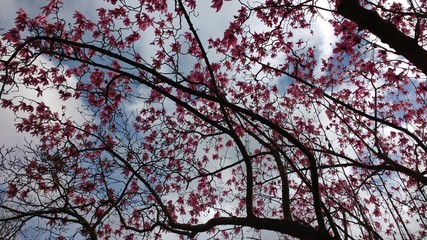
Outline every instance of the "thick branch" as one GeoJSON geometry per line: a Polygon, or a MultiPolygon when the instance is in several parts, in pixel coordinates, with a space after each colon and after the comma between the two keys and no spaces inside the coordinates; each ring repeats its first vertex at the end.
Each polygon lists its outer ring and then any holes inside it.
{"type": "MultiPolygon", "coordinates": [[[[218,218],[214,218],[203,224],[195,225],[175,223],[171,224],[171,227],[190,231],[196,234],[200,232],[204,232],[216,226],[223,225],[230,225],[251,227],[256,229],[260,229],[276,231],[304,240],[317,240],[321,239],[321,233],[317,230],[309,226],[306,226],[292,221],[281,219],[248,218],[226,217],[220,217],[218,218]]],[[[323,238],[324,239],[336,239],[331,237],[323,238]]]]}
{"type": "Polygon", "coordinates": [[[396,53],[404,57],[408,60],[425,74],[427,74],[427,51],[418,44],[416,40],[408,36],[397,29],[394,24],[384,19],[374,10],[368,10],[362,7],[357,0],[341,0],[337,2],[337,11],[344,17],[356,23],[359,28],[367,30],[377,36],[383,42],[387,44],[396,51],[396,53]]]}

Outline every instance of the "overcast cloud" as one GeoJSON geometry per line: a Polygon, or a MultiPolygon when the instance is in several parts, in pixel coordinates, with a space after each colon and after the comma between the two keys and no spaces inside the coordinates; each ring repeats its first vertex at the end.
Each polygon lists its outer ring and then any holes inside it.
{"type": "MultiPolygon", "coordinates": [[[[236,11],[238,7],[237,2],[225,2],[223,10],[219,13],[215,13],[215,10],[210,8],[210,1],[205,1],[205,4],[198,8],[199,16],[203,16],[203,18],[196,18],[195,27],[199,31],[202,41],[207,45],[207,39],[210,37],[222,37],[223,31],[233,19],[233,15],[236,11]]],[[[40,8],[47,2],[44,0],[0,0],[0,27],[4,29],[8,29],[14,25],[14,20],[17,10],[21,8],[28,12],[32,17],[40,12],[40,8]]],[[[328,58],[332,52],[332,48],[330,44],[335,41],[332,28],[320,18],[318,18],[314,28],[315,32],[313,36],[304,35],[308,33],[295,34],[296,38],[300,37],[304,38],[308,37],[313,38],[313,44],[315,44],[320,57],[324,58],[328,58]]],[[[0,146],[4,145],[9,146],[20,145],[24,144],[24,135],[16,133],[14,126],[14,122],[15,116],[11,111],[0,108],[0,146]]],[[[101,6],[105,2],[92,0],[62,0],[65,4],[63,13],[68,20],[76,9],[90,18],[90,14],[96,14],[95,9],[101,6]]],[[[57,93],[52,92],[46,92],[41,100],[43,101],[54,110],[60,112],[65,103],[60,101],[57,93]]],[[[67,116],[73,116],[73,120],[78,116],[77,109],[81,102],[76,100],[72,102],[67,101],[66,106],[66,112],[67,116]]],[[[141,44],[142,51],[146,52],[150,55],[154,54],[149,47],[141,44]]],[[[27,96],[35,96],[35,93],[28,90],[18,92],[27,96]]],[[[252,26],[255,29],[260,29],[264,26],[258,22],[254,22],[252,26]]],[[[138,109],[137,104],[132,104],[132,109],[138,109]]],[[[48,62],[43,57],[41,61],[48,62]]],[[[76,78],[70,81],[77,82],[76,78]]],[[[279,58],[274,61],[280,61],[279,58]]]]}

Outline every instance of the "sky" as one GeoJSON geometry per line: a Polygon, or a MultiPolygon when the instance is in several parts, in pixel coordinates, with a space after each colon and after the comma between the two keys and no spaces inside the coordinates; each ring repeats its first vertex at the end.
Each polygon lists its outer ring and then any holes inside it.
{"type": "MultiPolygon", "coordinates": [[[[21,8],[25,10],[31,17],[41,12],[40,7],[47,2],[44,0],[0,0],[0,29],[8,29],[14,26],[14,20],[17,11],[21,8]]],[[[12,111],[6,109],[0,108],[0,146],[11,147],[17,146],[22,147],[29,141],[35,140],[29,134],[19,133],[15,130],[15,116],[12,111]]],[[[217,14],[217,20],[213,21],[209,18],[198,22],[197,27],[201,33],[202,38],[205,37],[204,41],[206,41],[208,36],[215,34],[219,37],[223,33],[218,29],[223,29],[228,26],[228,22],[232,16],[227,15],[226,11],[217,14]]],[[[81,102],[77,100],[65,103],[59,100],[59,95],[53,91],[43,93],[43,97],[39,99],[58,112],[62,111],[64,104],[66,104],[66,116],[73,116],[74,121],[78,115],[77,110],[81,102]]],[[[67,14],[69,19],[75,10],[77,10],[88,16],[96,13],[95,9],[101,6],[105,2],[94,0],[89,1],[85,0],[62,0],[65,4],[63,14],[67,14]]],[[[33,91],[22,89],[17,94],[32,98],[35,98],[36,95],[33,91]]],[[[209,3],[200,7],[201,11],[213,12],[209,3]]],[[[150,49],[142,45],[141,47],[146,52],[150,52],[150,49]]],[[[166,239],[175,239],[175,236],[166,236],[166,239]]],[[[47,59],[41,57],[41,61],[48,63],[47,59]]],[[[75,78],[70,81],[77,81],[75,78]]],[[[137,104],[133,109],[138,108],[137,104]]],[[[154,55],[154,51],[150,53],[154,55]]]]}
{"type": "MultiPolygon", "coordinates": [[[[199,4],[200,15],[205,16],[204,18],[198,18],[195,27],[199,32],[202,40],[206,43],[208,37],[215,36],[221,37],[224,29],[232,19],[233,14],[228,13],[235,13],[238,6],[232,2],[224,2],[223,10],[216,14],[210,7],[210,1],[206,1],[206,4],[199,4]]],[[[0,8],[0,29],[8,29],[14,25],[14,20],[17,11],[21,8],[25,10],[30,15],[39,13],[42,5],[46,3],[46,0],[0,0],[0,4],[3,8],[0,8]]],[[[326,59],[331,54],[332,50],[330,43],[334,41],[333,30],[329,25],[320,20],[315,23],[313,28],[316,32],[314,41],[320,54],[319,56],[326,59]]],[[[0,140],[0,145],[12,145],[15,143],[22,143],[22,135],[16,133],[13,128],[14,115],[9,111],[0,108],[0,113],[2,117],[0,120],[0,126],[11,126],[1,129],[0,140]]],[[[72,0],[74,1],[63,0],[66,11],[62,11],[62,14],[69,15],[65,17],[70,19],[75,9],[88,16],[97,13],[93,10],[104,4],[102,0],[85,1],[87,0],[72,0]]],[[[54,109],[60,109],[63,105],[56,100],[58,96],[52,93],[46,95],[43,100],[51,105],[52,103],[54,109]]],[[[264,27],[260,22],[253,22],[252,27],[255,29],[264,27]]],[[[72,111],[77,105],[67,106],[67,111],[72,111]]],[[[146,52],[151,50],[146,46],[140,46],[146,52]]],[[[297,37],[303,37],[307,32],[296,34],[297,37]]]]}
{"type": "MultiPolygon", "coordinates": [[[[32,12],[35,15],[41,11],[40,7],[47,2],[44,0],[36,0],[32,1],[26,0],[0,0],[0,23],[0,29],[7,30],[14,26],[14,21],[17,11],[22,8],[31,16],[32,12]]],[[[20,146],[25,144],[26,139],[31,140],[30,136],[16,131],[14,127],[15,121],[15,116],[11,111],[0,108],[0,117],[1,115],[0,124],[0,146],[20,146]]],[[[51,90],[50,92],[46,92],[40,100],[44,101],[49,106],[53,109],[60,112],[64,103],[58,100],[60,96],[51,90]]],[[[71,115],[75,113],[79,104],[77,100],[66,104],[68,105],[66,109],[67,114],[71,115]]],[[[74,4],[69,5],[73,8],[80,6],[85,7],[82,9],[89,9],[88,1],[71,1],[67,1],[74,4]]],[[[30,96],[35,97],[36,95],[33,91],[21,89],[18,95],[30,96]]],[[[40,61],[48,62],[43,56],[40,61]]]]}
{"type": "MultiPolygon", "coordinates": [[[[199,31],[202,41],[206,42],[207,38],[213,35],[218,37],[222,36],[224,28],[228,26],[228,22],[232,20],[232,14],[229,12],[235,12],[236,6],[231,2],[224,2],[223,11],[214,15],[214,11],[210,8],[211,2],[207,0],[205,5],[200,6],[199,10],[201,15],[206,16],[197,21],[195,26],[199,31]]],[[[14,19],[17,11],[20,7],[25,10],[30,14],[36,14],[40,11],[39,7],[47,2],[44,0],[0,0],[0,28],[8,29],[14,25],[14,19]]],[[[27,135],[17,133],[14,127],[14,121],[15,117],[11,111],[0,108],[0,146],[22,146],[25,142],[25,138],[32,139],[27,135]]],[[[313,29],[318,32],[314,34],[316,45],[321,57],[328,58],[332,51],[331,42],[335,41],[332,28],[326,24],[319,20],[313,29]]],[[[66,10],[64,13],[71,17],[74,10],[78,10],[86,15],[97,14],[94,10],[103,4],[103,1],[89,0],[63,0],[66,5],[66,10]]],[[[59,97],[55,92],[46,92],[42,99],[45,103],[53,109],[59,111],[64,107],[64,102],[58,101],[59,97]]],[[[77,100],[66,104],[65,108],[67,116],[77,116],[77,109],[81,103],[77,100]]],[[[35,96],[35,94],[29,91],[25,91],[18,93],[27,96],[35,96]]],[[[264,27],[258,22],[254,22],[252,26],[254,29],[264,27]]],[[[146,46],[140,46],[145,51],[150,51],[146,46]]],[[[302,33],[298,36],[300,37],[308,33],[302,33]]],[[[77,81],[75,78],[70,81],[77,81]]],[[[44,62],[48,59],[42,59],[44,62]]]]}
{"type": "MultiPolygon", "coordinates": [[[[39,8],[47,2],[44,0],[0,0],[0,25],[0,29],[8,29],[14,25],[14,20],[16,16],[16,12],[21,8],[25,10],[30,16],[38,14],[41,10],[39,8]]],[[[8,110],[0,109],[0,115],[2,116],[0,120],[0,126],[5,126],[0,129],[0,145],[7,145],[11,146],[24,143],[24,135],[16,132],[13,126],[15,117],[12,112],[8,110]]],[[[96,14],[95,8],[96,9],[104,4],[104,2],[100,0],[89,1],[83,0],[64,0],[64,8],[67,11],[62,11],[62,14],[69,15],[65,17],[70,18],[75,10],[77,10],[88,16],[92,14],[96,14]]],[[[226,11],[219,13],[216,21],[211,21],[207,17],[205,21],[199,21],[197,26],[201,33],[201,36],[206,36],[205,41],[209,33],[209,36],[216,33],[219,36],[223,33],[219,31],[214,31],[217,29],[224,29],[228,24],[230,17],[226,11]]],[[[52,92],[44,95],[43,100],[50,106],[57,110],[61,109],[62,104],[56,100],[58,95],[52,92]]],[[[77,107],[78,103],[66,107],[67,111],[75,112],[72,109],[77,107]]],[[[210,10],[210,4],[206,4],[205,6],[201,6],[201,11],[210,10]]],[[[144,46],[140,46],[146,52],[150,52],[150,48],[144,46]]],[[[154,51],[149,54],[154,55],[154,51]]],[[[29,95],[28,91],[25,95],[29,95]]]]}
{"type": "MultiPolygon", "coordinates": [[[[195,25],[196,29],[198,29],[202,40],[206,43],[207,38],[211,36],[222,36],[224,28],[228,26],[228,22],[232,20],[232,16],[236,9],[236,5],[231,2],[224,2],[223,11],[216,13],[210,8],[210,1],[204,1],[207,3],[199,7],[200,14],[204,18],[199,18],[195,25]]],[[[47,1],[43,0],[0,0],[0,28],[8,29],[13,26],[17,9],[22,8],[31,14],[35,14],[39,12],[39,8],[47,1]]],[[[25,138],[30,139],[29,135],[19,134],[14,128],[14,119],[15,117],[11,111],[0,108],[0,145],[11,146],[22,146],[25,142],[25,138]]],[[[315,31],[312,38],[320,57],[326,59],[332,54],[332,44],[336,40],[333,33],[333,29],[319,18],[314,24],[313,30],[315,31]]],[[[63,0],[66,5],[66,11],[62,11],[70,18],[75,9],[86,15],[96,14],[95,9],[104,4],[102,0],[63,0]]],[[[57,94],[53,92],[46,92],[42,99],[47,105],[58,111],[62,110],[64,103],[58,100],[59,98],[57,94]]],[[[77,110],[81,103],[77,100],[72,102],[68,102],[66,108],[66,114],[75,118],[78,117],[77,110]]],[[[260,22],[255,22],[250,26],[255,29],[264,27],[260,22]]],[[[307,32],[296,33],[297,37],[308,37],[307,32]]],[[[18,93],[27,96],[34,96],[35,94],[28,91],[18,93]]],[[[140,45],[144,52],[150,52],[149,46],[140,45]]],[[[137,104],[132,108],[138,109],[137,104]]],[[[267,238],[270,233],[265,233],[267,238]]],[[[76,79],[70,79],[75,83],[76,79]]],[[[42,59],[44,62],[48,59],[42,59]]]]}

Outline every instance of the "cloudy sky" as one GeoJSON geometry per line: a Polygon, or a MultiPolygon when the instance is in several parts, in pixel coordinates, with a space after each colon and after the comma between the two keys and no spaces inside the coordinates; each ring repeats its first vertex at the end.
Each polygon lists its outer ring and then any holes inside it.
{"type": "MultiPolygon", "coordinates": [[[[32,1],[24,0],[0,0],[0,5],[2,6],[0,9],[0,28],[2,32],[14,26],[14,20],[16,16],[16,12],[21,8],[25,10],[30,16],[38,14],[41,10],[39,8],[47,2],[44,0],[36,0],[32,1]]],[[[17,133],[14,127],[14,122],[15,116],[11,111],[0,108],[0,113],[1,117],[0,122],[0,146],[13,146],[17,145],[20,146],[25,143],[25,137],[27,140],[31,139],[29,136],[21,133],[17,133]]],[[[59,99],[57,94],[51,91],[46,93],[40,100],[44,101],[49,106],[53,109],[58,111],[62,109],[63,102],[57,100],[59,99]]],[[[84,6],[83,10],[90,8],[88,3],[93,1],[69,1],[74,9],[78,6],[84,6]]],[[[20,92],[15,94],[18,95],[30,96],[34,97],[36,96],[34,92],[29,90],[20,89],[20,92]]],[[[71,112],[73,108],[77,107],[76,103],[69,103],[70,107],[66,110],[71,112]]]]}
{"type": "MultiPolygon", "coordinates": [[[[195,26],[199,31],[202,40],[206,42],[207,38],[213,36],[222,36],[224,30],[233,17],[233,14],[236,10],[237,6],[231,2],[225,2],[223,9],[220,13],[216,13],[210,6],[210,1],[205,1],[206,4],[199,6],[200,16],[205,16],[197,19],[195,26]]],[[[14,20],[17,10],[20,8],[24,9],[31,17],[40,12],[40,8],[47,2],[44,0],[0,0],[0,27],[4,29],[8,29],[14,25],[14,20]]],[[[15,132],[14,125],[14,119],[15,117],[11,111],[0,108],[0,146],[4,145],[9,146],[20,145],[24,144],[24,137],[30,137],[15,132]]],[[[313,28],[316,32],[314,41],[317,46],[317,50],[321,53],[319,57],[327,58],[332,51],[330,43],[334,41],[333,32],[332,28],[319,19],[313,28]]],[[[66,18],[70,18],[75,10],[77,10],[88,16],[96,13],[95,9],[102,5],[104,1],[98,0],[63,0],[65,4],[63,13],[66,18]]],[[[42,100],[54,110],[61,111],[64,102],[58,101],[59,97],[55,92],[46,92],[41,100],[42,100]]],[[[79,100],[72,102],[68,102],[66,108],[67,114],[72,117],[79,105],[79,100]]],[[[35,96],[34,92],[28,91],[22,91],[18,93],[27,96],[35,96]]],[[[253,22],[253,29],[264,27],[258,22],[253,22]]],[[[300,34],[296,33],[297,37],[303,37],[305,33],[300,34]]]]}
{"type": "MultiPolygon", "coordinates": [[[[205,0],[203,5],[199,5],[199,17],[194,26],[198,29],[203,41],[206,41],[209,36],[222,36],[224,28],[228,26],[228,22],[232,20],[236,8],[235,1],[225,2],[222,11],[216,14],[210,7],[211,1],[205,0]]],[[[8,29],[13,26],[16,12],[20,7],[33,16],[40,12],[40,7],[46,3],[46,0],[0,0],[0,28],[4,29],[8,29]]],[[[314,32],[313,43],[316,45],[321,57],[327,59],[332,52],[331,44],[335,41],[332,28],[319,17],[313,27],[314,32]]],[[[17,134],[14,128],[14,115],[8,110],[0,109],[0,146],[4,145],[11,146],[24,144],[24,139],[22,134],[17,134]]],[[[101,0],[61,0],[66,3],[62,12],[66,18],[70,18],[75,10],[77,10],[88,16],[92,14],[96,14],[95,9],[105,3],[101,0]]],[[[64,103],[58,100],[58,96],[55,92],[45,93],[42,100],[55,110],[60,111],[64,103]]],[[[79,101],[67,103],[66,110],[68,115],[74,115],[79,104],[79,101]]],[[[254,29],[264,27],[258,22],[253,22],[251,26],[254,29]]],[[[23,91],[19,93],[28,96],[35,95],[29,91],[23,91]]],[[[294,33],[300,37],[304,37],[304,33],[294,33]]],[[[139,46],[146,51],[150,51],[143,45],[139,46]]]]}
{"type": "MultiPolygon", "coordinates": [[[[48,1],[44,0],[0,0],[0,4],[2,7],[0,9],[0,29],[7,30],[14,26],[14,20],[16,16],[16,12],[21,8],[25,10],[31,17],[41,12],[40,8],[48,1]]],[[[20,145],[24,143],[24,135],[16,133],[14,126],[14,121],[15,117],[12,112],[8,110],[0,109],[1,118],[0,121],[0,126],[2,126],[0,130],[0,145],[12,146],[17,144],[20,145]]],[[[90,15],[97,14],[96,9],[106,3],[100,0],[98,1],[74,0],[70,1],[64,0],[64,8],[62,14],[66,19],[70,19],[74,11],[78,10],[90,18],[90,15]]],[[[219,37],[223,32],[215,30],[224,29],[233,16],[224,11],[216,15],[216,20],[211,22],[211,18],[205,18],[198,22],[197,26],[201,32],[201,36],[206,36],[205,40],[207,40],[208,35],[218,34],[219,37]]],[[[61,109],[62,104],[58,99],[58,95],[52,92],[44,94],[42,99],[47,105],[57,110],[61,109]]],[[[214,12],[210,7],[210,2],[206,1],[208,4],[200,6],[200,12],[212,13],[214,12]]],[[[67,103],[67,113],[71,111],[78,106],[78,103],[67,103]]],[[[29,91],[21,91],[20,94],[24,93],[27,96],[36,96],[29,91]]],[[[230,10],[234,10],[231,4],[227,4],[230,10]]]]}
{"type": "MultiPolygon", "coordinates": [[[[221,37],[224,30],[232,19],[237,7],[236,3],[230,2],[226,2],[221,12],[217,13],[210,8],[211,2],[206,0],[204,5],[200,5],[198,10],[200,11],[199,16],[204,16],[197,19],[195,26],[199,31],[202,41],[206,42],[209,37],[214,36],[221,37]]],[[[8,29],[14,25],[14,19],[17,11],[20,7],[33,16],[40,12],[40,8],[47,2],[44,0],[0,0],[0,28],[4,29],[8,29]]],[[[319,17],[313,26],[314,34],[306,37],[311,37],[319,52],[319,57],[327,59],[333,51],[331,45],[335,40],[332,28],[319,17]]],[[[14,126],[14,119],[15,117],[11,111],[0,108],[0,146],[4,145],[9,146],[20,145],[24,144],[24,137],[29,137],[16,133],[14,126]]],[[[65,18],[70,18],[75,10],[77,10],[88,16],[96,13],[95,9],[101,6],[104,2],[100,0],[63,0],[65,4],[63,13],[65,18]]],[[[55,92],[46,92],[41,100],[43,101],[54,110],[60,111],[65,103],[58,101],[59,97],[55,92]]],[[[66,110],[67,116],[76,116],[76,111],[80,104],[79,101],[67,102],[66,110]]],[[[35,96],[34,92],[24,90],[18,93],[27,96],[35,96]]],[[[254,29],[261,28],[264,26],[259,22],[253,22],[251,26],[254,29]]],[[[296,38],[300,37],[304,38],[307,32],[295,33],[296,38]]],[[[147,46],[142,45],[139,47],[144,48],[144,52],[149,52],[147,46]]],[[[41,60],[47,61],[45,58],[41,60]]]]}

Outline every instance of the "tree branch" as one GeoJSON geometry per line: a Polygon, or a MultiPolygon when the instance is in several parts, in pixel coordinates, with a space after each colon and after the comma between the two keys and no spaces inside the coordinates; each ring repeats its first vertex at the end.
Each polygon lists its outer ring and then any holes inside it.
{"type": "Polygon", "coordinates": [[[376,11],[363,8],[359,3],[358,0],[341,0],[337,2],[337,11],[344,17],[356,23],[360,29],[365,29],[380,38],[382,42],[387,44],[396,51],[396,53],[406,58],[425,74],[427,75],[427,51],[418,44],[417,40],[406,35],[396,28],[394,24],[382,18],[376,11]]]}

